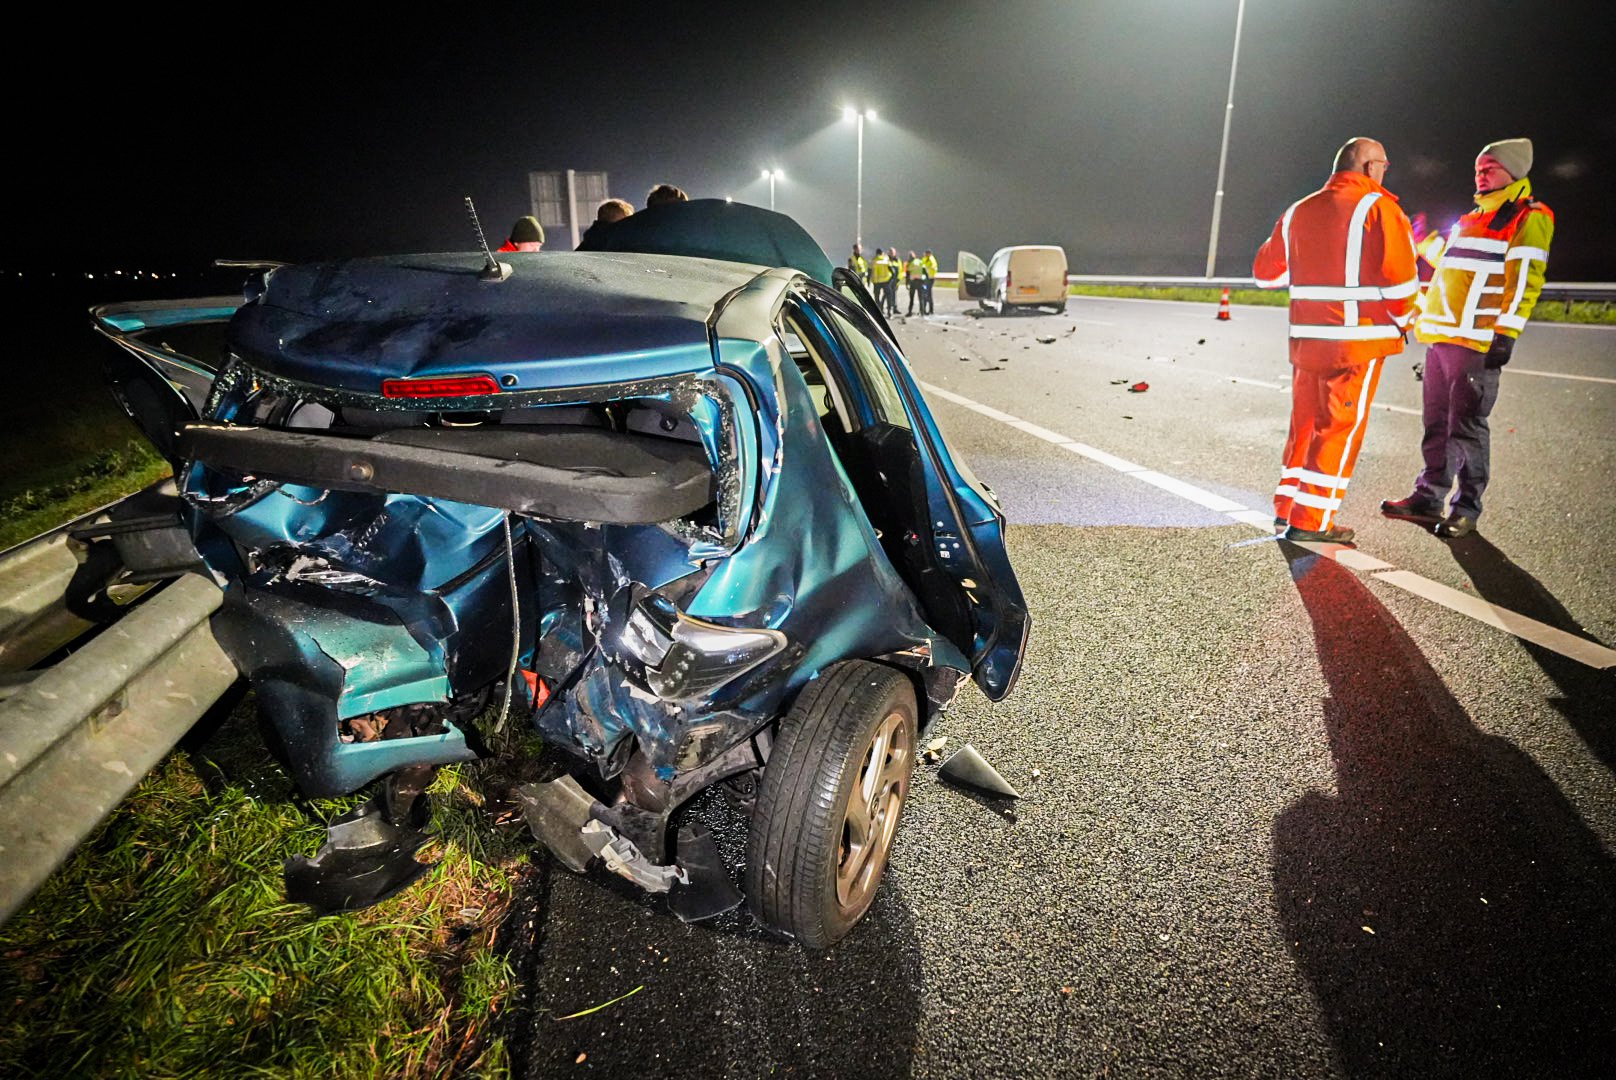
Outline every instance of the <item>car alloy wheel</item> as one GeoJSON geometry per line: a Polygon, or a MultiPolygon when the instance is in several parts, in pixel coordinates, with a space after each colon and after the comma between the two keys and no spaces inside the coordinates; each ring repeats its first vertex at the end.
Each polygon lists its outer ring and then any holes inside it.
{"type": "Polygon", "coordinates": [[[824,948],[844,936],[867,911],[878,891],[909,789],[918,743],[916,697],[909,677],[895,669],[865,660],[834,665],[803,689],[782,721],[762,777],[748,841],[745,890],[752,910],[762,922],[814,948],[824,948]]]}

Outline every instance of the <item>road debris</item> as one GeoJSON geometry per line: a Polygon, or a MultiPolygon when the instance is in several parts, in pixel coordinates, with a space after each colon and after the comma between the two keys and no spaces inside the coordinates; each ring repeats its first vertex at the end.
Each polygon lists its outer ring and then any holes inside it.
{"type": "Polygon", "coordinates": [[[946,735],[932,739],[928,742],[923,754],[924,760],[929,763],[935,763],[940,760],[941,754],[948,741],[946,735]]]}
{"type": "MultiPolygon", "coordinates": [[[[555,1018],[559,1022],[589,1015],[609,1007],[637,994],[645,988],[643,983],[625,994],[590,1008],[555,1018]]],[[[578,1060],[581,1064],[585,1056],[581,1054],[578,1060]]]]}
{"type": "Polygon", "coordinates": [[[967,743],[944,762],[940,768],[939,775],[955,782],[978,788],[991,794],[1020,798],[1020,793],[980,755],[971,744],[967,743]]]}
{"type": "Polygon", "coordinates": [[[1127,388],[1130,393],[1140,393],[1147,392],[1150,388],[1148,382],[1141,381],[1133,384],[1127,388]]]}
{"type": "Polygon", "coordinates": [[[1129,380],[1125,378],[1109,380],[1111,385],[1123,385],[1129,382],[1129,380]]]}
{"type": "Polygon", "coordinates": [[[580,1052],[575,1060],[575,1065],[582,1065],[587,1059],[587,1052],[580,1052]]]}
{"type": "Polygon", "coordinates": [[[1056,342],[1057,338],[1054,336],[1038,336],[1036,339],[1037,342],[1043,344],[1051,344],[1056,342]]]}
{"type": "Polygon", "coordinates": [[[1204,337],[1197,340],[1197,345],[1202,345],[1206,344],[1206,340],[1204,337]]]}
{"type": "Polygon", "coordinates": [[[1034,767],[1030,772],[1030,776],[1034,781],[1041,779],[1042,774],[1040,770],[1034,767]]]}

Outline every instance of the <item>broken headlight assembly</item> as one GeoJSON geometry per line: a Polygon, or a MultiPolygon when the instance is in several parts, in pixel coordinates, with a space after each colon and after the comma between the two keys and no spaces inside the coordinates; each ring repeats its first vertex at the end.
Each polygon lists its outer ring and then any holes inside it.
{"type": "Polygon", "coordinates": [[[649,689],[663,699],[682,700],[704,698],[786,649],[787,637],[778,630],[720,626],[685,614],[666,597],[652,593],[633,606],[619,637],[619,650],[642,665],[649,689]]]}

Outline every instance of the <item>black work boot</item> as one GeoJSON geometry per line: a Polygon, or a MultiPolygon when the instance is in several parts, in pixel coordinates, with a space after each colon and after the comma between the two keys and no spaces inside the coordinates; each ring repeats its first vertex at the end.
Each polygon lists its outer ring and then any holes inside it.
{"type": "Polygon", "coordinates": [[[1442,518],[1444,511],[1442,501],[1426,495],[1422,492],[1417,491],[1402,499],[1383,501],[1380,505],[1381,512],[1386,516],[1417,518],[1442,518]]]}

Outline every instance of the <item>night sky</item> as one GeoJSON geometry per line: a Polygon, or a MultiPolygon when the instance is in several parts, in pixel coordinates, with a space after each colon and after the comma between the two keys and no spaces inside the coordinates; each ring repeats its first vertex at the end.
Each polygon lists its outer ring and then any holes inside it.
{"type": "MultiPolygon", "coordinates": [[[[864,3],[791,5],[445,5],[429,19],[375,5],[364,20],[332,6],[217,5],[185,22],[132,16],[128,25],[59,24],[37,37],[13,36],[12,54],[39,49],[40,66],[6,65],[14,202],[0,269],[188,268],[216,257],[295,259],[472,247],[461,198],[472,194],[492,235],[526,210],[528,169],[608,170],[614,192],[640,205],[652,183],[767,205],[763,166],[785,169],[776,198],[839,262],[854,236],[854,127],[840,117],[847,103],[879,111],[866,130],[864,242],[937,251],[947,269],[959,247],[985,255],[1008,243],[1061,242],[1076,273],[1202,273],[1235,24],[1236,0],[1134,0],[1128,3],[864,3]]],[[[1536,144],[1533,184],[1559,216],[1550,280],[1616,279],[1616,217],[1608,205],[1616,142],[1611,9],[1607,5],[1307,0],[1248,0],[1239,64],[1218,272],[1248,274],[1251,255],[1286,204],[1322,183],[1337,145],[1353,134],[1381,138],[1393,163],[1387,186],[1441,228],[1467,207],[1473,156],[1489,140],[1527,134],[1536,144]]]]}

